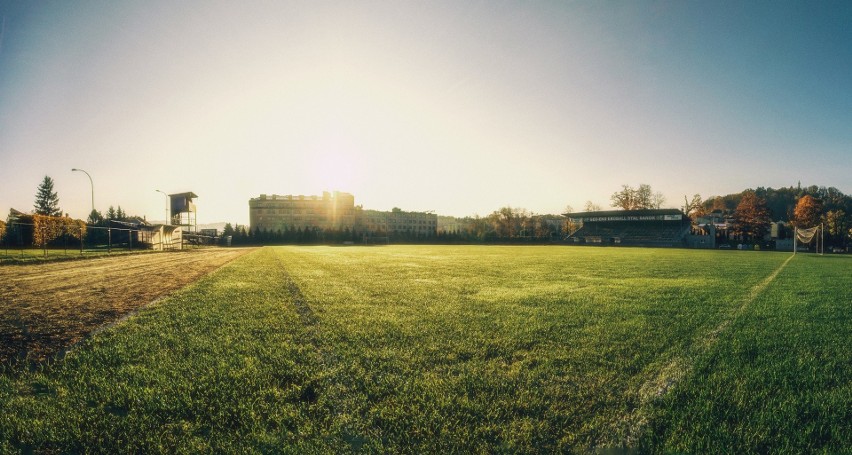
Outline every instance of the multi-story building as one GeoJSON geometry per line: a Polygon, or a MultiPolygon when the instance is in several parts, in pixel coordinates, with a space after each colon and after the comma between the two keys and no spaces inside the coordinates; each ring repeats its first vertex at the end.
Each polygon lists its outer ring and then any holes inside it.
{"type": "Polygon", "coordinates": [[[270,232],[281,231],[290,228],[303,230],[312,228],[327,229],[352,229],[356,223],[356,212],[353,195],[341,192],[324,192],[322,196],[264,195],[249,200],[250,227],[253,232],[257,230],[270,232]]]}
{"type": "Polygon", "coordinates": [[[392,234],[405,234],[417,236],[428,236],[435,235],[437,231],[437,215],[433,213],[423,212],[407,212],[395,207],[390,211],[362,210],[361,215],[360,226],[367,232],[392,234]]]}
{"type": "Polygon", "coordinates": [[[392,211],[363,210],[360,206],[355,206],[353,195],[341,192],[324,192],[322,196],[261,195],[249,200],[250,222],[250,230],[272,232],[299,229],[304,230],[314,228],[325,230],[342,230],[347,229],[363,233],[403,234],[418,236],[428,236],[435,235],[437,231],[437,214],[424,212],[407,212],[395,207],[392,211]]]}
{"type": "Polygon", "coordinates": [[[469,217],[463,218],[459,218],[451,216],[437,216],[437,231],[443,233],[460,233],[470,228],[471,220],[469,217]]]}

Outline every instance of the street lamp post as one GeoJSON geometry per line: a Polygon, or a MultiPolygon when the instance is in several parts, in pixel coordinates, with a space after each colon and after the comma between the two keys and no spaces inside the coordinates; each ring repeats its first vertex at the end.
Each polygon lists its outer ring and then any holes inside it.
{"type": "Polygon", "coordinates": [[[77,171],[82,172],[86,174],[90,181],[91,189],[91,198],[92,208],[92,212],[93,214],[95,210],[94,203],[94,198],[93,181],[89,173],[82,169],[73,168],[72,171],[77,171]]]}
{"type": "Polygon", "coordinates": [[[166,225],[170,225],[169,208],[169,203],[170,199],[168,195],[164,192],[158,189],[154,191],[164,194],[163,195],[166,197],[166,209],[165,207],[166,215],[166,225]]]}

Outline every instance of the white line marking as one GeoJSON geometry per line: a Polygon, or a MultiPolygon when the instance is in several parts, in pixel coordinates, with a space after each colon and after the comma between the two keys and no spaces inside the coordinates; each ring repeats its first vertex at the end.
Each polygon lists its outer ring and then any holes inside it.
{"type": "MultiPolygon", "coordinates": [[[[692,344],[686,350],[686,354],[675,356],[662,367],[649,379],[640,386],[638,393],[640,403],[638,407],[615,422],[613,432],[615,436],[621,435],[624,439],[614,445],[624,447],[635,447],[639,441],[644,427],[648,424],[647,407],[651,406],[660,400],[676,386],[691,374],[693,363],[692,359],[709,351],[716,343],[720,334],[726,330],[730,325],[776,278],[779,274],[795,256],[791,255],[769,275],[750,289],[741,303],[713,329],[695,338],[692,344]]],[[[601,447],[612,446],[611,441],[603,441],[601,447]]]]}

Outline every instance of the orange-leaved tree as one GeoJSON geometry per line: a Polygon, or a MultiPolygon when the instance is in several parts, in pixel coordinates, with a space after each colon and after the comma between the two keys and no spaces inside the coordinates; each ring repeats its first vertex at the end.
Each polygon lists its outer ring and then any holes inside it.
{"type": "Polygon", "coordinates": [[[770,213],[765,201],[756,195],[754,191],[750,190],[743,193],[742,199],[736,208],[734,214],[734,232],[741,235],[744,240],[759,240],[770,230],[770,213]]]}
{"type": "Polygon", "coordinates": [[[800,228],[809,228],[814,226],[819,223],[821,211],[821,206],[820,201],[810,195],[805,195],[799,199],[794,209],[794,225],[800,228]]]}

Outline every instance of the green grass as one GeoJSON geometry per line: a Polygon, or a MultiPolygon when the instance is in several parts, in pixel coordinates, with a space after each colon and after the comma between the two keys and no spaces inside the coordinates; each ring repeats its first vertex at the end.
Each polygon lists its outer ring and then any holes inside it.
{"type": "Polygon", "coordinates": [[[793,453],[811,452],[848,453],[852,450],[852,286],[852,262],[849,257],[800,255],[778,275],[775,282],[736,318],[714,348],[695,360],[695,373],[664,402],[655,426],[654,443],[678,450],[702,452],[723,446],[729,452],[758,452],[783,451],[793,453]]]}
{"type": "Polygon", "coordinates": [[[560,452],[605,447],[632,447],[648,451],[707,452],[842,452],[852,446],[852,366],[849,280],[852,258],[799,255],[789,261],[786,253],[556,247],[444,246],[391,246],[371,248],[296,247],[264,248],[237,261],[118,326],[99,333],[64,359],[33,371],[7,371],[0,380],[0,451],[204,452],[209,451],[476,453],[560,452]]]}

